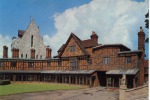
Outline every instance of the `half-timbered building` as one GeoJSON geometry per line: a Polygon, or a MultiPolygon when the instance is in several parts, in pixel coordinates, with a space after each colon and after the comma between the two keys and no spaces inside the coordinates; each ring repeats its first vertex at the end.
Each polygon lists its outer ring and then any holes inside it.
{"type": "Polygon", "coordinates": [[[121,83],[121,79],[123,74],[125,74],[127,78],[126,80],[128,89],[142,85],[143,85],[144,81],[144,75],[149,76],[146,74],[144,74],[144,66],[145,58],[144,60],[145,54],[145,48],[144,44],[145,38],[145,34],[141,26],[140,31],[138,34],[138,50],[132,50],[126,46],[122,44],[98,44],[98,35],[93,31],[89,39],[85,40],[82,40],[72,32],[64,45],[63,43],[58,51],[58,55],[54,56],[54,58],[51,58],[51,53],[52,49],[48,47],[44,47],[41,42],[35,41],[32,40],[34,35],[32,28],[38,30],[32,21],[29,26],[30,28],[26,31],[21,34],[20,31],[18,36],[20,40],[16,40],[13,42],[12,51],[13,57],[8,59],[8,47],[6,46],[3,47],[3,58],[0,59],[0,79],[9,79],[13,82],[20,81],[22,82],[27,81],[31,82],[33,81],[37,81],[63,83],[83,85],[87,85],[90,87],[97,86],[118,87],[121,83]],[[28,32],[31,42],[26,42],[24,45],[31,48],[25,49],[26,51],[24,54],[23,48],[19,44],[14,44],[20,41],[28,32]],[[43,47],[42,52],[39,46],[40,52],[35,52],[38,51],[38,42],[43,47]],[[31,57],[24,57],[27,53],[31,57]],[[40,55],[42,55],[41,59],[38,59],[40,55]],[[44,59],[42,59],[43,57],[44,55],[44,59]],[[22,56],[23,53],[23,58],[22,56]]]}

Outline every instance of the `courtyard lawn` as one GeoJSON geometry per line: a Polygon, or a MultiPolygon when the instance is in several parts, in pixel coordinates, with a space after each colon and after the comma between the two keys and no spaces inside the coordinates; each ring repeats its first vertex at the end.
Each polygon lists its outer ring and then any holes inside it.
{"type": "Polygon", "coordinates": [[[62,90],[75,89],[79,89],[84,87],[81,86],[70,85],[62,84],[56,84],[48,83],[50,84],[46,83],[21,83],[23,84],[19,83],[20,84],[15,83],[17,84],[4,85],[0,85],[0,95],[6,95],[18,93],[30,92],[41,91],[56,90],[62,90]]]}

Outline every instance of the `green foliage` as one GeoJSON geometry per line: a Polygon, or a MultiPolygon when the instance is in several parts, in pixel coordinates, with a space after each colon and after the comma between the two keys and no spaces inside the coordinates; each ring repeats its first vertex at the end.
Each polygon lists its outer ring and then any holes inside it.
{"type": "Polygon", "coordinates": [[[0,80],[0,85],[6,85],[11,84],[10,80],[0,80]]]}
{"type": "Polygon", "coordinates": [[[145,27],[149,29],[149,10],[145,16],[146,20],[145,18],[145,27]]]}
{"type": "MultiPolygon", "coordinates": [[[[145,16],[146,20],[145,18],[145,26],[148,30],[149,28],[149,10],[145,16]]],[[[145,41],[145,43],[149,43],[149,37],[147,37],[145,41]]]]}
{"type": "Polygon", "coordinates": [[[59,84],[45,83],[21,83],[19,84],[20,83],[16,84],[4,85],[0,86],[0,95],[6,95],[18,93],[30,92],[41,91],[56,90],[63,90],[74,89],[78,89],[83,87],[79,86],[75,86],[71,85],[59,84]]]}

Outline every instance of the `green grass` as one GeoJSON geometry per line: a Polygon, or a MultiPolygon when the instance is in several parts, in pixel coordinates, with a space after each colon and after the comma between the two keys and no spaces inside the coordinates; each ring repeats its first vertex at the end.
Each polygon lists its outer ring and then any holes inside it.
{"type": "Polygon", "coordinates": [[[50,84],[46,83],[27,83],[19,84],[15,83],[17,84],[4,85],[0,86],[0,95],[6,95],[18,93],[30,92],[41,91],[56,90],[62,90],[75,89],[84,88],[80,86],[69,85],[61,84],[56,84],[48,83],[50,84]]]}

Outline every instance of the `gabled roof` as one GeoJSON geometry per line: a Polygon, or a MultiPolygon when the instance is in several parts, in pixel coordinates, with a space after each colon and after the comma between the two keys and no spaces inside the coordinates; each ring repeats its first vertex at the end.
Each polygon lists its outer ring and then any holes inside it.
{"type": "Polygon", "coordinates": [[[82,43],[83,47],[85,48],[98,46],[98,43],[95,41],[91,39],[87,39],[89,40],[83,40],[82,43]]]}
{"type": "Polygon", "coordinates": [[[58,52],[62,51],[65,45],[66,44],[63,44],[58,51],[58,52]]]}
{"type": "Polygon", "coordinates": [[[72,37],[81,49],[83,51],[84,55],[89,55],[89,53],[85,50],[83,44],[82,46],[82,42],[75,34],[71,33],[68,39],[65,44],[61,46],[61,48],[57,51],[61,51],[59,55],[57,56],[60,57],[61,57],[63,53],[69,42],[72,37]]]}
{"type": "Polygon", "coordinates": [[[130,48],[129,48],[122,44],[106,44],[102,45],[99,45],[95,47],[93,47],[93,50],[99,49],[105,47],[123,47],[127,50],[125,51],[130,51],[130,48]]]}

